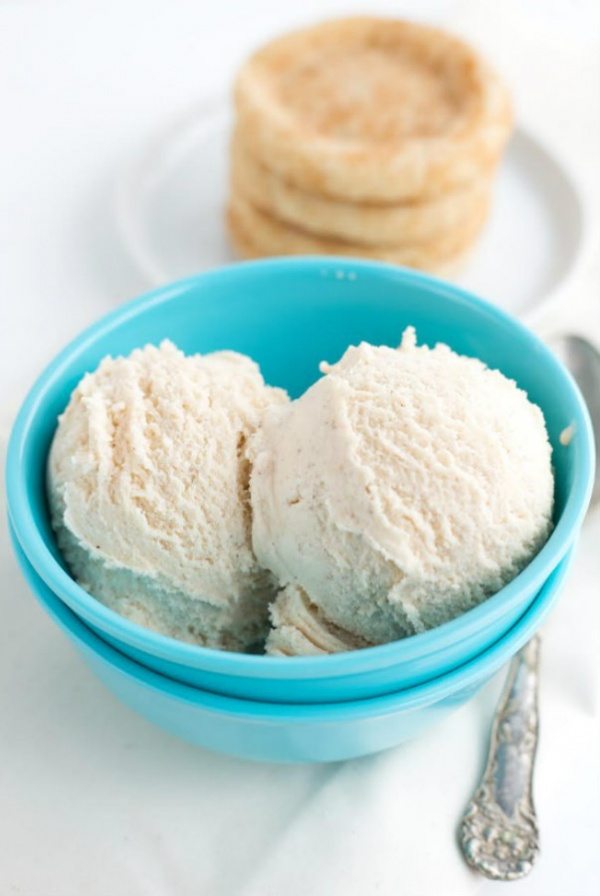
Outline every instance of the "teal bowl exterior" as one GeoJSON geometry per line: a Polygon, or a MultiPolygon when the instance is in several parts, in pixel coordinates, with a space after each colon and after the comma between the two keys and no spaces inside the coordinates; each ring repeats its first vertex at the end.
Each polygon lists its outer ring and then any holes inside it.
{"type": "Polygon", "coordinates": [[[111,692],[132,709],[171,734],[210,750],[247,759],[272,762],[323,762],[349,759],[381,751],[413,738],[468,700],[536,632],[559,594],[571,557],[570,553],[561,561],[521,619],[494,644],[469,662],[430,682],[386,696],[341,703],[304,705],[253,702],[214,694],[179,683],[149,670],[114,649],[100,638],[54,594],[34,571],[18,545],[16,553],[25,576],[37,599],[73,642],[89,666],[111,692]]]}
{"type": "Polygon", "coordinates": [[[507,314],[454,286],[414,271],[377,263],[319,257],[278,259],[234,265],[164,287],[117,309],[77,337],[42,374],[24,402],[12,432],[7,459],[8,513],[19,543],[38,575],[50,589],[104,639],[135,660],[176,680],[219,694],[262,701],[310,703],[361,699],[415,686],[470,660],[503,635],[519,619],[574,542],[589,500],[594,469],[592,433],[585,405],[570,375],[536,336],[507,314]],[[349,344],[365,340],[377,344],[397,345],[404,327],[415,324],[420,341],[431,345],[442,340],[461,353],[476,356],[515,380],[544,411],[552,446],[555,471],[556,526],[548,542],[527,568],[504,589],[461,617],[431,631],[382,646],[325,657],[279,658],[234,654],[182,643],[142,628],[103,606],[74,582],[63,565],[50,528],[45,497],[45,468],[47,452],[57,421],[81,375],[95,368],[105,354],[124,354],[145,343],[170,338],[186,352],[232,349],[247,353],[259,362],[267,382],[285,387],[295,397],[317,378],[319,360],[335,361],[349,344]],[[575,430],[570,444],[562,446],[559,434],[569,425],[575,430]]]}

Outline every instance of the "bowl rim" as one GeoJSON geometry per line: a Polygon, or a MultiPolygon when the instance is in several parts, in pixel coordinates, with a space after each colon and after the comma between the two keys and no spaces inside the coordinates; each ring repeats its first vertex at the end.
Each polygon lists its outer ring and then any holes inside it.
{"type": "Polygon", "coordinates": [[[588,412],[577,385],[567,370],[537,336],[508,313],[461,288],[421,272],[381,262],[322,256],[303,256],[250,261],[206,271],[153,290],[118,307],[82,331],[45,368],[27,394],[14,423],[8,446],[6,466],[6,486],[8,513],[18,541],[37,573],[72,609],[109,636],[156,657],[185,666],[231,675],[278,679],[336,677],[398,662],[407,662],[462,639],[480,627],[481,618],[492,622],[517,603],[524,588],[536,593],[572,544],[585,514],[592,490],[594,466],[593,436],[588,412]],[[325,656],[295,657],[272,657],[237,653],[186,643],[147,629],[117,614],[82,589],[61,566],[44,543],[27,500],[26,470],[22,461],[33,421],[42,410],[45,395],[74,357],[145,310],[168,303],[197,287],[218,279],[236,285],[250,276],[291,275],[309,272],[321,278],[346,276],[391,279],[477,310],[490,320],[516,330],[560,377],[572,408],[572,418],[580,438],[575,478],[562,513],[547,542],[527,566],[508,585],[477,606],[458,617],[431,630],[381,645],[325,656]]]}
{"type": "Polygon", "coordinates": [[[107,665],[117,669],[120,674],[159,695],[224,715],[264,722],[346,721],[385,716],[403,709],[413,709],[434,704],[455,693],[457,689],[478,683],[489,672],[490,677],[534,635],[558,598],[572,562],[575,549],[573,544],[550,575],[537,595],[514,625],[477,655],[464,663],[428,681],[396,692],[353,700],[324,703],[283,703],[265,702],[220,694],[178,681],[144,666],[107,643],[53,592],[34,569],[11,531],[11,535],[22,571],[36,598],[53,620],[77,645],[78,649],[107,665]]]}

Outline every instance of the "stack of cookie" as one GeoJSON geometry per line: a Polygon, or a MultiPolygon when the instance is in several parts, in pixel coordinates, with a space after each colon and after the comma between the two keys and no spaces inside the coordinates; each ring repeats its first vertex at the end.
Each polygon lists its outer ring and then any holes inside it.
{"type": "Polygon", "coordinates": [[[355,18],[322,24],[275,40],[251,57],[239,73],[235,90],[236,121],[231,147],[231,191],[228,213],[228,228],[237,253],[244,258],[289,254],[325,254],[375,258],[439,273],[455,271],[481,231],[487,215],[494,172],[511,130],[512,116],[509,94],[487,64],[465,43],[437,29],[398,20],[355,18]]]}

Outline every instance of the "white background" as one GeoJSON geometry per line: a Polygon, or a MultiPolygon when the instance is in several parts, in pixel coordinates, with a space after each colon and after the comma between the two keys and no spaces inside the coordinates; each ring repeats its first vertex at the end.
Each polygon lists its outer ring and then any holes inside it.
{"type": "MultiPolygon", "coordinates": [[[[501,886],[482,882],[464,867],[454,842],[454,828],[480,770],[496,685],[490,688],[422,740],[379,757],[332,766],[283,768],[247,764],[204,753],[149,727],[105,693],[31,598],[15,569],[3,531],[0,540],[0,893],[24,896],[280,896],[365,896],[490,894],[501,886]]],[[[594,0],[507,2],[344,3],[306,0],[292,7],[266,0],[242,3],[160,0],[105,0],[101,2],[3,0],[0,4],[0,362],[2,441],[24,391],[45,362],[86,324],[146,287],[121,248],[114,227],[113,189],[116,177],[156,128],[201,97],[222,90],[248,49],[284,28],[337,12],[376,10],[438,19],[476,41],[500,67],[516,94],[520,119],[566,158],[583,183],[592,215],[592,252],[568,298],[548,325],[579,328],[600,339],[600,272],[594,208],[600,208],[600,25],[594,0]]],[[[598,603],[600,517],[587,522],[575,570],[544,638],[543,737],[536,780],[544,850],[539,864],[529,879],[509,887],[521,896],[596,896],[600,882],[599,680],[600,610],[598,603]]]]}

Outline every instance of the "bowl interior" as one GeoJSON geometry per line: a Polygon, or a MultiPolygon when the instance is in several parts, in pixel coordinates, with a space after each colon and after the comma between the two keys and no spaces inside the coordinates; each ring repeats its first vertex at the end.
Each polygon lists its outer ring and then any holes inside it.
{"type": "Polygon", "coordinates": [[[235,265],[168,286],[121,307],[82,334],[61,353],[39,379],[26,400],[12,434],[7,473],[10,515],[18,538],[39,572],[41,554],[48,551],[62,564],[49,523],[45,493],[45,462],[57,419],[82,375],[95,368],[103,356],[129,353],[133,348],[169,338],[187,353],[231,349],[250,354],[260,365],[267,383],[283,386],[295,397],[318,378],[320,360],[337,361],[347,346],[364,340],[377,344],[397,345],[407,324],[416,326],[419,342],[431,345],[442,340],[461,353],[477,357],[515,380],[544,411],[552,447],[556,479],[556,519],[561,521],[550,540],[570,542],[585,510],[592,477],[590,424],[578,391],[562,366],[533,334],[501,311],[444,282],[410,271],[375,263],[321,258],[317,259],[282,259],[235,265]],[[560,432],[574,423],[574,437],[568,446],[560,444],[560,432]]]}

